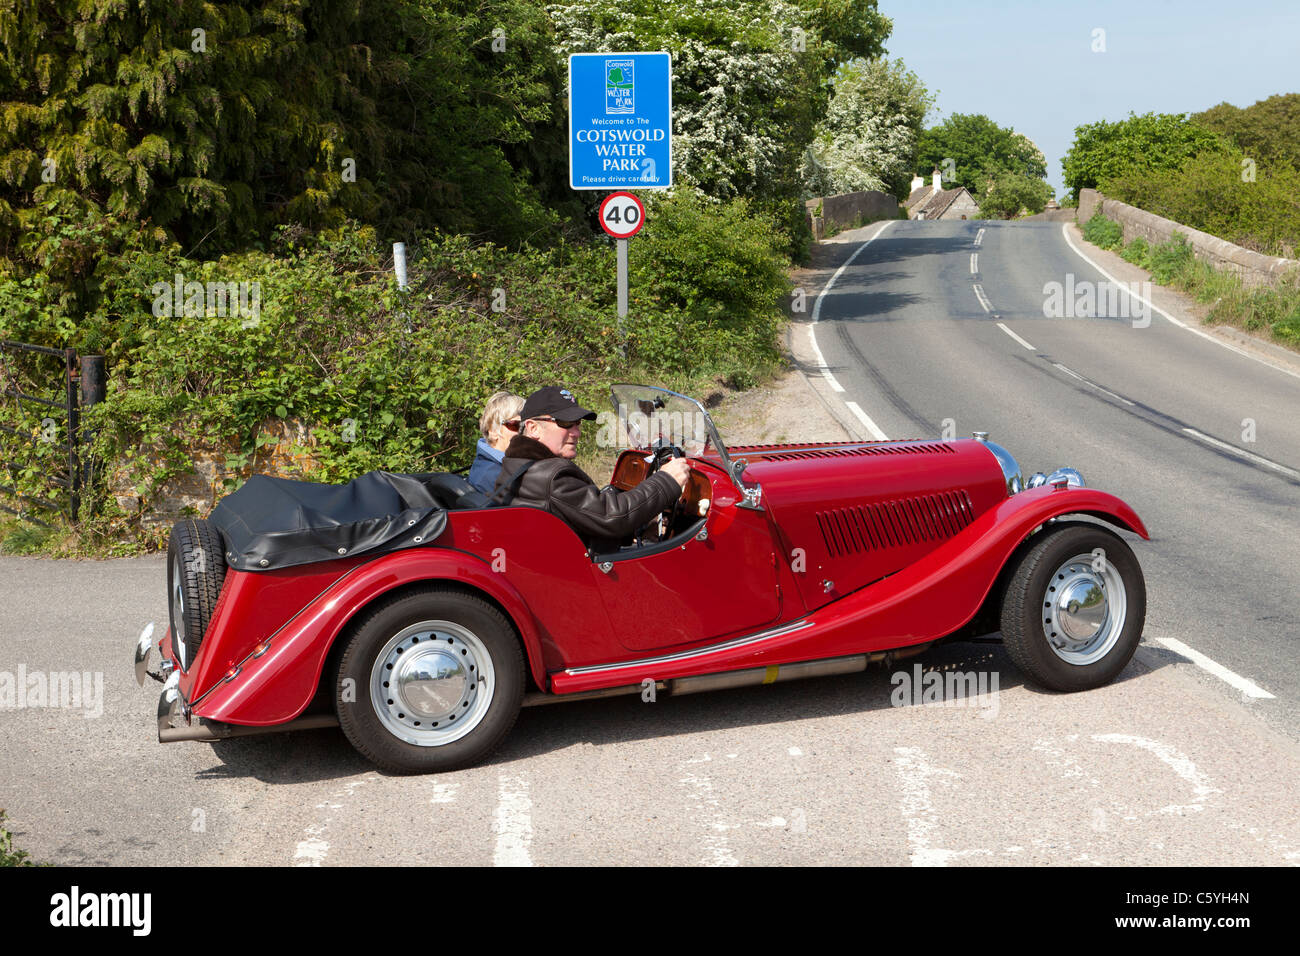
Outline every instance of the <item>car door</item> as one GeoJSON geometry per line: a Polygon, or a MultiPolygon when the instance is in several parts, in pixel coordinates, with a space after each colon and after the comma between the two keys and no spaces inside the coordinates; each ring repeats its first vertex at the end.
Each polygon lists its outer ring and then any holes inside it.
{"type": "Polygon", "coordinates": [[[597,556],[591,569],[617,638],[626,649],[638,651],[701,643],[759,629],[777,620],[782,608],[776,568],[776,554],[765,513],[741,506],[735,489],[719,472],[712,477],[713,497],[707,519],[690,533],[667,542],[612,556],[597,556]]]}

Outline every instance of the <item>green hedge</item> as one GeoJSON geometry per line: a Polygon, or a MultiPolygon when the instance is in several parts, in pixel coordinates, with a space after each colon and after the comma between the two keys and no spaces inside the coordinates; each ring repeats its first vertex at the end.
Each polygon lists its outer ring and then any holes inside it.
{"type": "MultiPolygon", "coordinates": [[[[103,263],[104,310],[74,323],[31,282],[0,278],[0,337],[53,345],[69,342],[106,352],[110,373],[108,400],[87,415],[98,458],[122,470],[145,499],[190,468],[195,446],[227,448],[229,468],[246,469],[256,450],[270,440],[264,425],[278,419],[302,422],[316,438],[314,480],[343,481],[374,468],[402,471],[453,470],[470,464],[481,405],[499,387],[526,393],[546,383],[563,382],[599,409],[613,380],[647,380],[686,390],[718,381],[747,386],[779,363],[780,299],[788,290],[780,237],[765,218],[753,218],[743,201],[713,206],[683,192],[653,204],[648,227],[630,243],[631,310],[621,329],[615,313],[615,253],[612,242],[566,243],[543,250],[512,251],[459,236],[428,235],[408,243],[409,290],[395,286],[388,248],[370,229],[353,225],[321,235],[283,230],[274,249],[208,262],[188,261],[175,247],[147,248],[103,263]],[[171,291],[176,273],[191,281],[259,284],[257,315],[176,308],[171,291]]],[[[135,517],[124,515],[100,488],[93,535],[151,540],[135,517]]],[[[23,490],[39,490],[39,475],[19,475],[23,490]]]]}

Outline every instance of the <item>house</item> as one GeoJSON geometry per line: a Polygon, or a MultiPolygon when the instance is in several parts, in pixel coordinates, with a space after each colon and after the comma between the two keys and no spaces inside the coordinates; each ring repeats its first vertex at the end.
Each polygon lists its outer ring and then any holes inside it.
{"type": "Polygon", "coordinates": [[[911,219],[943,219],[952,220],[974,218],[978,217],[978,205],[968,191],[963,186],[944,190],[940,171],[936,169],[932,173],[932,185],[925,185],[922,176],[913,177],[911,193],[903,205],[911,219]]]}

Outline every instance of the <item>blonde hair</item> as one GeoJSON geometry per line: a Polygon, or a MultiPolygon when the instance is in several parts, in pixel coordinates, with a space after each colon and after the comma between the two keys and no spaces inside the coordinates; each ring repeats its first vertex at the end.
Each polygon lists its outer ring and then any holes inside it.
{"type": "Polygon", "coordinates": [[[486,440],[491,441],[491,433],[494,428],[519,415],[525,402],[524,398],[507,391],[498,391],[488,400],[480,420],[480,434],[486,440]]]}

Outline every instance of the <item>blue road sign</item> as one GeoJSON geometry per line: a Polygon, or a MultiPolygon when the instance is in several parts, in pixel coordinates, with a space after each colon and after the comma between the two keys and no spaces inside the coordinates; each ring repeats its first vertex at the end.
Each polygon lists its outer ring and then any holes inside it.
{"type": "Polygon", "coordinates": [[[570,184],[574,190],[666,189],[672,185],[671,152],[671,66],[668,52],[571,54],[569,60],[570,184]]]}

